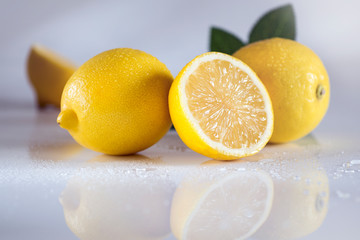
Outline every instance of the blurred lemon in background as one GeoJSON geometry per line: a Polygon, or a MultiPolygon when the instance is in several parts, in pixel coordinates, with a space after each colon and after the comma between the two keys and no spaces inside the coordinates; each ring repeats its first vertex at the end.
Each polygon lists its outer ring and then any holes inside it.
{"type": "Polygon", "coordinates": [[[223,172],[213,167],[210,171],[198,172],[185,178],[178,187],[173,197],[171,212],[171,229],[176,238],[183,240],[187,239],[196,240],[219,240],[244,239],[252,235],[264,222],[267,218],[270,212],[273,200],[273,183],[271,178],[265,171],[251,171],[223,172]]]}
{"type": "Polygon", "coordinates": [[[254,70],[268,90],[273,105],[274,113],[274,130],[270,142],[279,143],[286,142],[298,139],[308,134],[320,123],[326,112],[329,104],[330,90],[329,80],[327,72],[320,58],[311,50],[305,46],[292,40],[276,38],[265,40],[256,42],[239,49],[233,55],[246,63],[254,70]]]}
{"type": "Polygon", "coordinates": [[[37,103],[40,108],[44,107],[49,104],[60,108],[61,95],[64,87],[66,83],[71,76],[77,68],[75,64],[51,50],[39,44],[36,44],[31,47],[29,55],[27,61],[27,69],[28,77],[36,93],[37,97],[37,103]]]}
{"type": "Polygon", "coordinates": [[[62,96],[61,111],[57,120],[60,126],[68,130],[75,140],[82,145],[95,151],[113,155],[121,155],[132,154],[145,149],[157,142],[170,129],[171,123],[168,107],[168,94],[173,78],[166,66],[153,56],[142,51],[125,48],[120,48],[106,51],[90,59],[75,72],[66,85],[62,96]]]}
{"type": "Polygon", "coordinates": [[[270,98],[264,86],[254,72],[240,60],[226,54],[213,52],[200,55],[185,66],[176,78],[170,90],[169,97],[169,105],[172,121],[180,137],[189,148],[207,157],[224,160],[234,159],[255,154],[263,148],[271,137],[273,126],[273,114],[270,98]]]}

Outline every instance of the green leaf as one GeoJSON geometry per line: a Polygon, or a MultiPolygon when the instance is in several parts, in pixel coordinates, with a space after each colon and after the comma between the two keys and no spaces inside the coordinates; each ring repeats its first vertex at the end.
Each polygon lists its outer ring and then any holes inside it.
{"type": "Polygon", "coordinates": [[[250,34],[249,41],[250,43],[261,40],[277,37],[285,38],[295,40],[295,33],[296,35],[295,26],[295,17],[292,5],[289,4],[270,11],[261,17],[255,25],[252,30],[250,34]]]}
{"type": "Polygon", "coordinates": [[[244,43],[238,38],[234,35],[226,31],[219,28],[213,27],[211,28],[210,45],[210,51],[213,51],[220,52],[228,54],[232,54],[239,49],[244,46],[244,43]]]}

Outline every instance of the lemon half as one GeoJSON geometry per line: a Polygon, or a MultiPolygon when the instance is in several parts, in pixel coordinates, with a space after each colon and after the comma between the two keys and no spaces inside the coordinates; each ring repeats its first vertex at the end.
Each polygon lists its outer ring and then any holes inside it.
{"type": "Polygon", "coordinates": [[[60,108],[61,95],[65,85],[68,80],[78,67],[74,63],[48,48],[39,44],[35,44],[31,47],[27,62],[27,69],[28,77],[36,92],[38,105],[40,108],[44,107],[49,104],[60,108]]]}
{"type": "Polygon", "coordinates": [[[180,137],[189,148],[199,153],[212,158],[225,160],[234,159],[255,154],[263,148],[271,137],[273,125],[273,118],[272,105],[267,91],[255,73],[243,62],[229,55],[215,52],[201,54],[185,66],[176,78],[170,90],[169,99],[169,104],[171,119],[180,137]]]}

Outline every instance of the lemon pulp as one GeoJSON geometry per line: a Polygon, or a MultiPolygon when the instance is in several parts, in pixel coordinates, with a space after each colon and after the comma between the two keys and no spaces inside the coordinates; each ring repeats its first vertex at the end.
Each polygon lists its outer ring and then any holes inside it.
{"type": "Polygon", "coordinates": [[[250,78],[250,76],[238,67],[234,66],[229,62],[222,60],[216,60],[202,63],[195,72],[190,75],[186,89],[186,94],[188,101],[188,106],[194,117],[198,122],[201,128],[212,141],[220,142],[225,146],[229,148],[238,148],[249,147],[260,140],[261,135],[265,130],[267,125],[266,118],[265,104],[258,88],[250,78]],[[217,75],[219,79],[215,79],[217,75]]]}

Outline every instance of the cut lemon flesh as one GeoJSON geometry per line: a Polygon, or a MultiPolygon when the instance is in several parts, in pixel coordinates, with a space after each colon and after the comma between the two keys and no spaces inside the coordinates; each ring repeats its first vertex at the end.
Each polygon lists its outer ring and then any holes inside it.
{"type": "Polygon", "coordinates": [[[68,80],[78,67],[69,60],[56,53],[50,49],[38,44],[36,44],[31,47],[29,55],[27,61],[27,67],[28,77],[35,90],[37,97],[38,106],[43,107],[49,104],[60,108],[61,97],[64,87],[68,80]]]}
{"type": "Polygon", "coordinates": [[[244,63],[226,54],[211,52],[199,56],[187,65],[178,76],[171,88],[169,98],[170,112],[175,128],[184,142],[192,149],[202,154],[213,158],[228,159],[233,159],[254,154],[262,149],[271,137],[273,125],[273,115],[271,102],[268,94],[264,86],[254,72],[244,63]]]}
{"type": "Polygon", "coordinates": [[[267,173],[262,171],[257,172],[245,171],[223,176],[215,176],[216,180],[203,179],[201,175],[196,176],[192,179],[188,179],[183,182],[176,191],[173,200],[171,214],[171,227],[174,234],[177,239],[190,239],[194,240],[201,239],[244,239],[249,237],[255,233],[262,225],[268,217],[272,206],[273,198],[273,183],[271,178],[267,173]]]}

